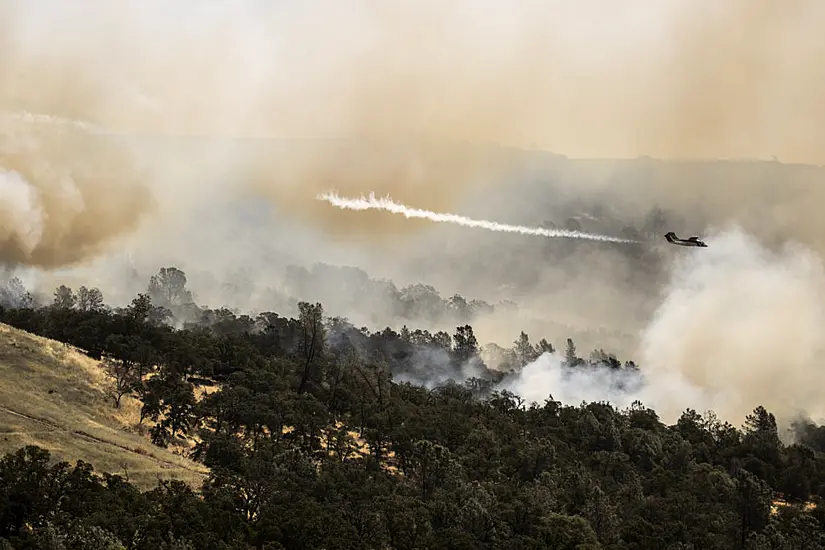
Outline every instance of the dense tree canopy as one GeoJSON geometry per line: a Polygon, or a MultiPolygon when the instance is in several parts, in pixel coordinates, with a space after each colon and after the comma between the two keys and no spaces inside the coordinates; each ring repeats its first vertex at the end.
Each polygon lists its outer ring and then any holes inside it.
{"type": "MultiPolygon", "coordinates": [[[[50,304],[39,306],[18,280],[0,289],[0,322],[76,346],[97,360],[110,378],[112,407],[125,395],[138,396],[153,442],[162,447],[182,438],[196,442],[191,454],[211,471],[201,488],[168,481],[143,494],[116,474],[97,475],[89,463],[54,463],[46,450],[26,446],[0,460],[0,547],[27,548],[344,548],[550,548],[554,549],[649,548],[824,548],[825,540],[825,428],[804,421],[796,425],[797,443],[782,444],[773,414],[757,404],[742,428],[688,408],[674,425],[667,425],[640,402],[622,411],[606,403],[562,404],[549,395],[543,403],[528,403],[503,388],[507,378],[555,347],[543,338],[536,344],[517,328],[505,371],[489,369],[479,357],[479,343],[469,322],[458,324],[453,335],[412,329],[371,331],[325,315],[322,303],[300,302],[298,319],[267,312],[253,316],[195,306],[183,272],[169,267],[150,280],[148,290],[123,308],[107,308],[98,289],[58,287],[50,304]],[[183,308],[189,321],[176,330],[170,322],[183,308]],[[218,388],[199,400],[195,390],[203,384],[218,388]],[[420,382],[440,380],[429,390],[420,382]],[[466,377],[468,363],[476,376],[466,377]]],[[[583,358],[569,339],[562,352],[565,368],[639,369],[600,349],[583,358]]],[[[422,287],[419,302],[410,288],[409,307],[431,307],[432,293],[422,287]]],[[[448,303],[459,311],[470,306],[462,297],[448,303]]]]}

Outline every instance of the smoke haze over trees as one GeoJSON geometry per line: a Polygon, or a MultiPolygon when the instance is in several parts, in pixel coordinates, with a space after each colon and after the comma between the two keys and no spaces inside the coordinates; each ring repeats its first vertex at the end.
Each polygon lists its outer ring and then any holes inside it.
{"type": "MultiPolygon", "coordinates": [[[[552,394],[523,398],[513,380],[532,384],[526,373],[544,360],[558,363],[558,389],[565,391],[565,380],[587,376],[589,388],[619,395],[644,382],[643,368],[598,348],[586,356],[569,337],[560,347],[520,332],[495,370],[486,365],[471,323],[457,326],[452,334],[409,328],[372,331],[326,315],[322,303],[299,302],[297,318],[266,311],[254,316],[206,308],[191,302],[184,271],[164,267],[126,307],[91,306],[65,285],[55,290],[51,300],[38,305],[18,279],[3,287],[0,321],[78,347],[99,361],[111,384],[110,404],[116,408],[125,394],[141,399],[141,419],[154,445],[187,444],[190,454],[210,469],[202,487],[189,487],[179,481],[161,481],[155,489],[140,492],[121,476],[105,472],[97,478],[90,463],[55,463],[46,450],[30,445],[0,460],[0,539],[16,544],[63,544],[67,547],[218,548],[281,547],[392,548],[496,548],[504,546],[543,548],[649,548],[676,544],[718,548],[817,548],[825,544],[825,434],[814,422],[797,417],[785,435],[772,411],[756,404],[739,428],[710,411],[701,414],[688,406],[673,422],[664,422],[655,411],[637,400],[622,408],[597,399],[579,404],[559,402],[552,394]],[[214,390],[195,397],[203,385],[214,390]]],[[[84,296],[99,296],[99,290],[85,288],[84,296]]]]}

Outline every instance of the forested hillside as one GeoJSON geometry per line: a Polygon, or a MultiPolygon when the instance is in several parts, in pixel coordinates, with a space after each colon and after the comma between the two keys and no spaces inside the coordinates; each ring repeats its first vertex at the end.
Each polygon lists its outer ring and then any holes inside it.
{"type": "Polygon", "coordinates": [[[605,403],[559,403],[549,394],[544,402],[528,403],[507,389],[507,381],[543,353],[563,354],[565,369],[611,369],[643,372],[645,367],[598,350],[583,358],[572,340],[554,342],[513,329],[514,342],[498,370],[485,365],[471,324],[458,325],[452,334],[406,327],[399,332],[355,327],[345,319],[327,317],[321,303],[301,302],[297,319],[267,312],[252,316],[226,310],[211,310],[194,304],[182,271],[164,268],[126,308],[107,307],[99,289],[58,287],[51,303],[41,304],[15,279],[0,292],[0,322],[83,349],[108,378],[109,406],[117,410],[124,396],[136,396],[142,404],[139,418],[154,446],[189,446],[189,455],[210,470],[201,487],[168,480],[143,493],[117,472],[98,472],[93,463],[55,463],[44,449],[28,445],[0,461],[0,541],[11,548],[398,548],[550,548],[555,549],[650,548],[825,548],[825,427],[797,422],[794,444],[782,443],[774,415],[757,402],[743,427],[689,409],[671,426],[640,402],[622,411],[605,403]]]}

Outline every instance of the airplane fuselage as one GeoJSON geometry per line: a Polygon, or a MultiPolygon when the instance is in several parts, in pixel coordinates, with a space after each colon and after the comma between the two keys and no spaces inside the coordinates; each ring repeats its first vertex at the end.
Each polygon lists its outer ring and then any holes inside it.
{"type": "Polygon", "coordinates": [[[687,239],[682,239],[677,237],[675,233],[669,232],[664,236],[669,243],[674,244],[681,246],[696,247],[707,247],[707,244],[700,240],[696,237],[691,237],[687,239]]]}

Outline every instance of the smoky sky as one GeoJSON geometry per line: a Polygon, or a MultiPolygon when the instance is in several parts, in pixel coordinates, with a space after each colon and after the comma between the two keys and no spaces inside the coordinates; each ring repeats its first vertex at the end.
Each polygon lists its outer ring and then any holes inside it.
{"type": "MultiPolygon", "coordinates": [[[[672,0],[660,2],[554,1],[417,2],[381,1],[317,2],[211,1],[171,6],[161,2],[73,3],[40,0],[5,2],[0,9],[0,109],[7,113],[22,110],[96,123],[108,134],[130,135],[128,151],[109,152],[105,186],[76,166],[75,141],[64,136],[58,145],[33,151],[27,161],[69,173],[85,204],[67,218],[52,197],[50,178],[37,171],[24,176],[44,209],[44,219],[64,221],[44,224],[40,243],[20,242],[20,213],[4,218],[3,259],[48,267],[73,262],[145,224],[145,213],[175,215],[201,194],[262,197],[280,206],[282,214],[326,230],[331,237],[384,240],[424,228],[424,223],[379,214],[336,212],[314,199],[318,192],[332,189],[346,196],[374,191],[420,208],[447,211],[479,184],[505,182],[510,165],[492,146],[535,147],[579,157],[655,156],[673,158],[776,157],[785,162],[821,162],[825,108],[819,99],[825,75],[821,61],[825,48],[815,23],[824,7],[818,2],[672,0]],[[289,139],[289,151],[264,141],[213,145],[208,156],[192,161],[171,145],[137,163],[129,155],[137,143],[162,136],[289,139]],[[112,218],[96,224],[101,212],[111,212],[112,218]],[[493,149],[470,149],[467,144],[487,144],[493,149]],[[137,179],[151,200],[136,189],[137,179]]],[[[6,153],[0,150],[0,168],[14,170],[6,153]]]]}

